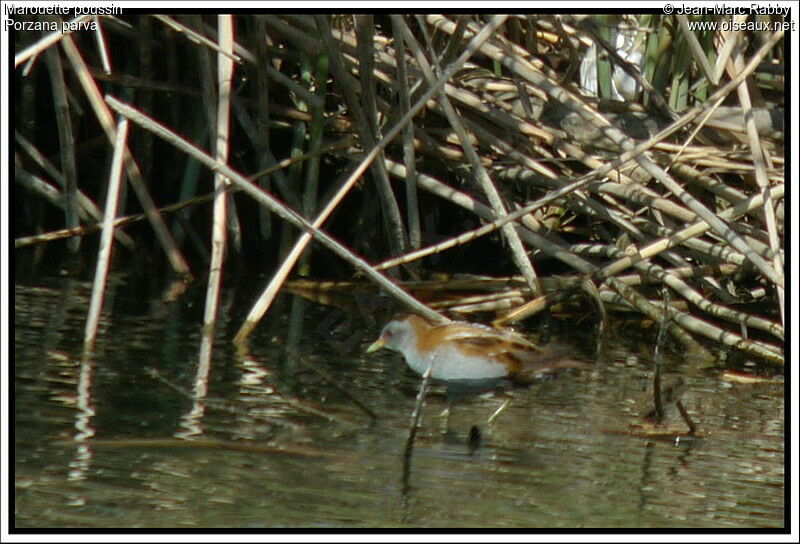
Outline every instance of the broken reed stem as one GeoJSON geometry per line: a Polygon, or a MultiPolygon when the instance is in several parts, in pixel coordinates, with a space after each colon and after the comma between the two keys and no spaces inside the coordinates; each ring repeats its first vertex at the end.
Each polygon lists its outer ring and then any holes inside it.
{"type": "MultiPolygon", "coordinates": [[[[34,236],[15,238],[15,248],[19,248],[35,244],[49,242],[75,236],[83,236],[91,234],[102,229],[102,216],[99,222],[72,229],[61,229],[34,236]]],[[[213,200],[214,194],[213,192],[157,209],[162,214],[176,212],[191,206],[197,205],[213,200]]],[[[114,220],[114,226],[115,236],[120,228],[147,219],[147,215],[143,214],[134,214],[129,216],[119,217],[114,220]]],[[[27,174],[21,167],[17,166],[15,172],[27,174]]]]}
{"type": "Polygon", "coordinates": [[[125,152],[129,123],[127,118],[120,117],[114,141],[114,150],[108,187],[99,252],[93,284],[91,300],[85,328],[84,341],[84,353],[92,352],[95,342],[112,250],[114,222],[121,185],[122,167],[125,152]]]}
{"type": "MultiPolygon", "coordinates": [[[[102,21],[101,17],[96,16],[95,21],[97,24],[97,28],[95,35],[96,41],[103,70],[106,74],[112,74],[112,69],[111,64],[105,37],[102,30],[102,21]]],[[[149,73],[148,66],[143,72],[145,73],[149,73]]]]}

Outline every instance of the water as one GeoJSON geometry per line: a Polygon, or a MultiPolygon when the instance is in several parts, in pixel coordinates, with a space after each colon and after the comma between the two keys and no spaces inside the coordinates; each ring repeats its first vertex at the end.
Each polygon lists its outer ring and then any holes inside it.
{"type": "MultiPolygon", "coordinates": [[[[503,394],[484,395],[453,406],[448,419],[439,416],[447,404],[436,389],[429,395],[407,479],[403,480],[403,450],[419,381],[393,352],[364,356],[363,349],[378,335],[381,324],[308,303],[306,325],[298,340],[302,355],[293,360],[285,350],[289,319],[281,309],[255,333],[249,354],[235,353],[229,341],[241,320],[244,304],[231,296],[223,300],[223,316],[204,403],[193,402],[202,296],[191,294],[169,307],[137,294],[121,280],[113,285],[94,360],[81,362],[81,343],[89,293],[89,285],[61,278],[15,289],[14,520],[18,528],[337,528],[418,527],[441,528],[779,528],[784,526],[784,383],[730,384],[720,380],[721,369],[686,357],[669,365],[687,381],[683,401],[703,437],[679,443],[628,433],[648,405],[651,361],[621,347],[606,350],[589,370],[503,394]],[[480,428],[480,446],[471,456],[466,440],[472,425],[480,428]],[[352,401],[353,396],[379,416],[374,421],[352,401]],[[490,425],[486,420],[508,400],[508,405],[490,425]]],[[[673,406],[668,423],[681,431],[686,430],[673,406]]]]}

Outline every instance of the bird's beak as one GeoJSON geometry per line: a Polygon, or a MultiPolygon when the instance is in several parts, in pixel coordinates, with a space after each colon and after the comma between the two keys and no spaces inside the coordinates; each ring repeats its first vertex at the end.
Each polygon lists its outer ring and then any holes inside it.
{"type": "Polygon", "coordinates": [[[374,342],[366,349],[366,353],[371,353],[379,349],[383,348],[386,344],[387,340],[382,336],[374,342]]]}

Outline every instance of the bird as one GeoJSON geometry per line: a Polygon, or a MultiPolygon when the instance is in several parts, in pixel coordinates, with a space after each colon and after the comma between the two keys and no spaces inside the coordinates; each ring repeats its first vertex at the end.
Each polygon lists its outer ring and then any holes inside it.
{"type": "Polygon", "coordinates": [[[418,374],[424,375],[432,363],[431,378],[453,385],[499,385],[508,383],[522,386],[529,385],[542,378],[570,368],[578,368],[586,366],[564,346],[537,346],[518,333],[506,330],[495,329],[485,325],[460,321],[438,324],[415,314],[399,314],[386,324],[377,340],[365,350],[369,353],[385,348],[402,353],[409,367],[418,374]]]}

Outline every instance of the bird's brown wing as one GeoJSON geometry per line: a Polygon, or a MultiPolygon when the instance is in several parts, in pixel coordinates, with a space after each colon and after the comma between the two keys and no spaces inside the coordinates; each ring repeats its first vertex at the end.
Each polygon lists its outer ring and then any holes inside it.
{"type": "Polygon", "coordinates": [[[442,341],[451,341],[459,343],[479,345],[485,347],[493,343],[504,344],[512,344],[522,349],[528,349],[537,350],[536,346],[519,333],[513,331],[496,329],[483,325],[464,322],[455,322],[437,327],[432,331],[434,336],[438,336],[442,341]]]}
{"type": "Polygon", "coordinates": [[[518,360],[517,371],[510,376],[515,382],[523,384],[531,383],[546,376],[556,374],[566,370],[584,368],[588,365],[573,347],[563,344],[548,344],[538,348],[535,353],[528,350],[513,352],[509,354],[518,360]]]}

